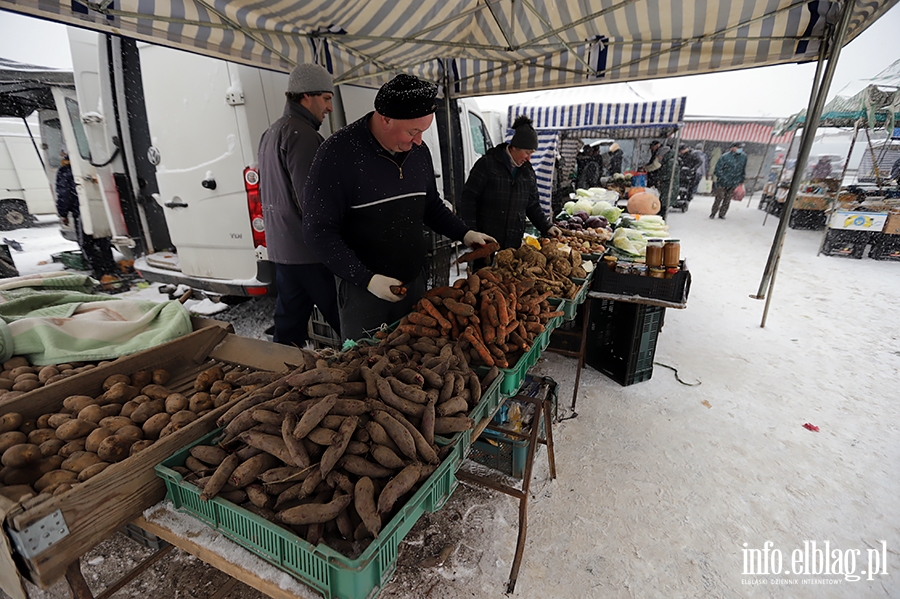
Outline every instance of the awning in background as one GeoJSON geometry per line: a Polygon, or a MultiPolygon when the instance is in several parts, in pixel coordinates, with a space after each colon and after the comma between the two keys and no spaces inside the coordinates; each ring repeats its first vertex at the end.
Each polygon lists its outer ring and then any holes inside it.
{"type": "MultiPolygon", "coordinates": [[[[169,0],[162,2],[139,0],[104,0],[88,3],[45,0],[0,0],[0,8],[72,25],[123,36],[255,66],[287,71],[297,62],[320,62],[336,75],[337,82],[376,87],[403,71],[440,83],[448,82],[452,96],[471,96],[725,71],[765,65],[816,60],[826,23],[837,21],[839,2],[800,0],[707,0],[703,2],[660,2],[656,0],[444,0],[440,2],[417,0],[290,0],[274,3],[245,0],[169,0]]],[[[869,0],[856,3],[844,43],[851,41],[898,1],[894,0],[869,0]]]]}
{"type": "MultiPolygon", "coordinates": [[[[853,128],[857,123],[870,129],[884,128],[892,132],[900,120],[900,80],[896,80],[893,86],[881,85],[870,85],[853,96],[849,97],[837,96],[824,106],[818,127],[853,128]]],[[[789,131],[802,127],[806,120],[806,111],[804,110],[786,119],[779,128],[783,131],[789,131]]]]}
{"type": "Polygon", "coordinates": [[[0,58],[0,117],[8,117],[25,118],[37,109],[56,109],[49,84],[74,88],[74,80],[72,72],[31,65],[0,58]]]}
{"type": "Polygon", "coordinates": [[[774,124],[756,123],[735,123],[712,120],[699,121],[695,120],[690,120],[684,123],[681,134],[682,140],[689,141],[731,142],[738,141],[748,143],[785,145],[789,144],[794,135],[794,131],[789,131],[780,135],[774,135],[774,124]]]}

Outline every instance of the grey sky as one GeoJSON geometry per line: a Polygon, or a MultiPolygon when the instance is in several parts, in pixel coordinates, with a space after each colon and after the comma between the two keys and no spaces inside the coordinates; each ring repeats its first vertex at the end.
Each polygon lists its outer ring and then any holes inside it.
{"type": "MultiPolygon", "coordinates": [[[[633,92],[648,99],[687,96],[687,111],[688,115],[784,117],[797,112],[806,107],[815,66],[811,64],[766,67],[723,73],[661,79],[630,84],[633,92]]],[[[830,95],[851,95],[864,87],[868,81],[900,58],[900,6],[896,6],[843,50],[830,95]]],[[[0,57],[52,67],[72,68],[64,26],[0,10],[0,57]]],[[[479,98],[477,103],[485,109],[503,110],[509,103],[518,103],[540,92],[479,98]]],[[[597,86],[598,95],[610,86],[597,86]]],[[[610,96],[615,91],[608,89],[610,96]]]]}

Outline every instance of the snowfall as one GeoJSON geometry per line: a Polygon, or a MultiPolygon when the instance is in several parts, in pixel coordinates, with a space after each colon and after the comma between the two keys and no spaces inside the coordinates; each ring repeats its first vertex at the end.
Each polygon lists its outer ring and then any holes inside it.
{"type": "MultiPolygon", "coordinates": [[[[757,208],[757,199],[732,204],[725,220],[708,218],[712,198],[698,195],[688,212],[669,215],[670,234],[680,238],[693,280],[686,310],[667,309],[650,380],[623,387],[587,365],[582,373],[574,412],[571,408],[576,360],[547,352],[532,371],[558,381],[561,420],[552,426],[557,478],[550,477],[545,447],[537,454],[527,506],[527,537],[513,598],[900,598],[900,314],[900,263],[817,255],[823,232],[789,229],[764,328],[760,326],[765,302],[751,297],[758,289],[778,221],[757,208]]],[[[442,509],[424,516],[401,542],[396,570],[378,596],[385,599],[495,598],[506,594],[519,526],[518,502],[507,495],[461,482],[442,509]]],[[[115,596],[206,597],[228,581],[229,577],[176,549],[115,596]]],[[[144,514],[179,534],[202,538],[223,555],[301,598],[321,596],[162,502],[144,514]]],[[[118,534],[82,558],[84,574],[97,595],[150,551],[118,534]]],[[[22,274],[61,267],[49,262],[49,253],[71,248],[51,225],[6,233],[24,246],[13,256],[22,274]]],[[[273,304],[265,300],[235,307],[214,317],[234,321],[237,333],[262,338],[273,304]]],[[[32,597],[68,598],[68,590],[59,583],[46,592],[29,586],[32,597]]],[[[236,599],[264,597],[240,583],[222,595],[236,599]]],[[[133,292],[142,297],[167,298],[152,286],[133,292]]],[[[466,460],[462,468],[493,476],[493,472],[466,460]]]]}

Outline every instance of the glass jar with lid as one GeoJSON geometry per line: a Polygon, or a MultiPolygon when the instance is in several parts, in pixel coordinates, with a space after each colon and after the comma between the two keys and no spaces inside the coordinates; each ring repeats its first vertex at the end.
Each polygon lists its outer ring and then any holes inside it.
{"type": "Polygon", "coordinates": [[[680,239],[667,239],[663,248],[663,265],[668,268],[676,268],[680,266],[680,239]]]}
{"type": "Polygon", "coordinates": [[[662,239],[654,238],[648,240],[646,248],[646,265],[650,268],[663,266],[663,251],[664,247],[662,239]]]}

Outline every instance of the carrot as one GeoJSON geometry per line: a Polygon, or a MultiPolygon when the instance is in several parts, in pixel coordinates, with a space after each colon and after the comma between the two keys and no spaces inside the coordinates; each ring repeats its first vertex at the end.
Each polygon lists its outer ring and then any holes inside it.
{"type": "Polygon", "coordinates": [[[533,322],[525,322],[525,330],[535,333],[542,333],[544,330],[544,326],[539,323],[533,322]]]}
{"type": "Polygon", "coordinates": [[[482,324],[482,334],[484,342],[488,344],[493,343],[497,337],[496,330],[490,323],[486,322],[482,324]]]}
{"type": "Polygon", "coordinates": [[[475,312],[475,307],[467,303],[462,303],[449,298],[444,300],[444,305],[451,313],[464,316],[472,316],[475,312]]]}
{"type": "Polygon", "coordinates": [[[420,302],[420,310],[435,319],[442,330],[448,330],[452,328],[450,323],[430,301],[424,300],[420,302]]]}
{"type": "Polygon", "coordinates": [[[488,281],[495,284],[499,284],[501,282],[496,275],[492,271],[489,267],[478,270],[476,274],[478,275],[481,281],[482,286],[484,286],[485,282],[488,281]]]}
{"type": "Polygon", "coordinates": [[[461,337],[469,342],[474,350],[476,351],[481,361],[488,366],[492,366],[496,363],[490,353],[485,346],[475,335],[473,327],[468,327],[461,337]]]}
{"type": "Polygon", "coordinates": [[[466,280],[464,279],[457,279],[451,286],[455,289],[462,289],[466,284],[466,280]]]}
{"type": "Polygon", "coordinates": [[[471,262],[480,259],[490,257],[495,252],[499,251],[501,246],[496,242],[492,242],[480,246],[480,247],[462,255],[457,259],[457,263],[461,264],[462,263],[471,262]]]}
{"type": "Polygon", "coordinates": [[[487,320],[492,327],[497,327],[501,326],[497,308],[495,304],[490,302],[490,298],[487,298],[486,308],[485,309],[487,316],[487,320]]]}
{"type": "Polygon", "coordinates": [[[459,317],[452,317],[455,315],[451,314],[451,320],[450,318],[451,328],[450,335],[452,339],[456,340],[459,336],[460,330],[458,320],[459,317]]]}
{"type": "Polygon", "coordinates": [[[391,293],[401,296],[405,296],[408,291],[407,287],[400,285],[391,285],[390,288],[391,293]]]}
{"type": "Polygon", "coordinates": [[[423,297],[430,298],[446,298],[459,299],[464,295],[464,291],[450,286],[441,286],[426,291],[423,297]]]}
{"type": "MultiPolygon", "coordinates": [[[[475,293],[471,290],[467,290],[461,301],[472,306],[477,306],[477,299],[475,293]]],[[[471,275],[474,276],[476,275],[471,275]]]]}
{"type": "Polygon", "coordinates": [[[558,316],[562,316],[566,315],[564,311],[553,311],[555,312],[550,312],[541,314],[541,317],[546,319],[548,320],[554,318],[558,316]]]}
{"type": "Polygon", "coordinates": [[[494,295],[497,313],[498,313],[499,323],[504,328],[509,325],[510,317],[507,300],[502,291],[498,289],[494,295]]]}
{"type": "Polygon", "coordinates": [[[413,312],[408,315],[410,323],[432,328],[437,328],[438,324],[437,320],[431,316],[418,312],[413,312]]]}
{"type": "Polygon", "coordinates": [[[440,337],[441,333],[436,329],[419,325],[408,324],[406,325],[400,325],[398,328],[404,332],[421,337],[440,337]]]}
{"type": "Polygon", "coordinates": [[[477,294],[479,292],[481,280],[477,273],[471,273],[467,278],[468,287],[468,291],[473,294],[477,294]]]}

